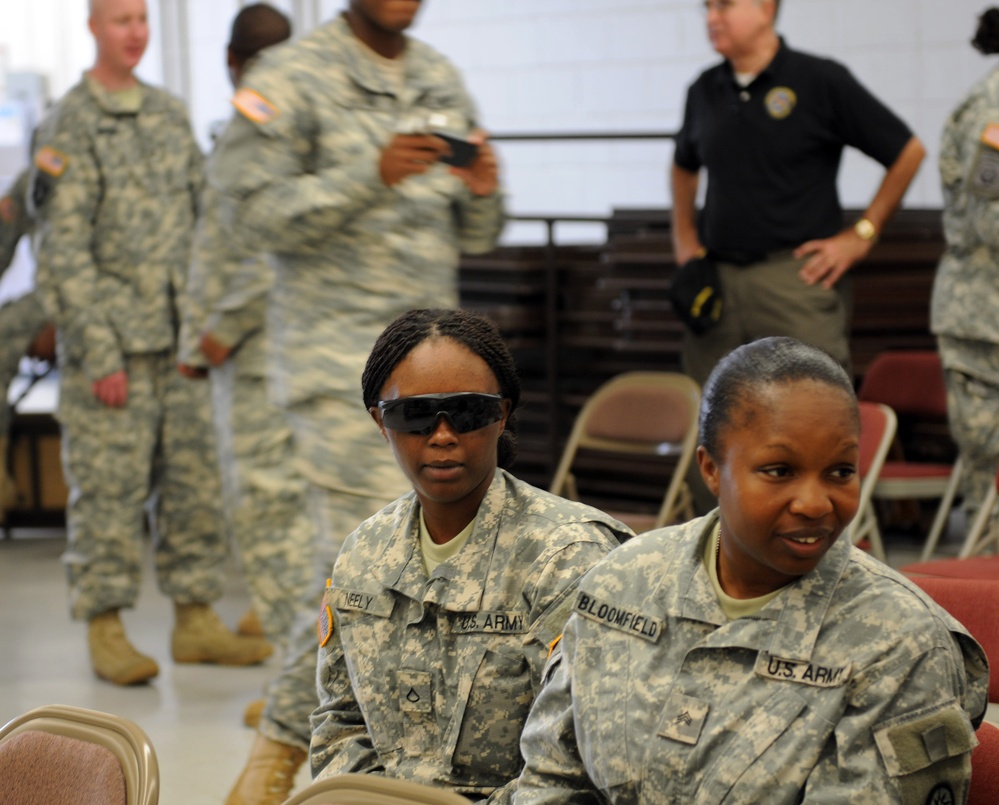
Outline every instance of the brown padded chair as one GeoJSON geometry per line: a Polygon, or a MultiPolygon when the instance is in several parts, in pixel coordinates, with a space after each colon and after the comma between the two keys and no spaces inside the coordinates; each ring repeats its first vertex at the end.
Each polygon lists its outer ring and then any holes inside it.
{"type": "Polygon", "coordinates": [[[684,477],[696,450],[700,396],[700,386],[685,374],[662,371],[634,371],[617,375],[602,385],[588,398],[577,417],[550,486],[551,493],[578,500],[579,495],[572,467],[580,449],[619,455],[675,457],[676,462],[658,512],[650,514],[612,510],[608,512],[628,525],[637,533],[693,517],[693,499],[684,477]]]}
{"type": "Polygon", "coordinates": [[[67,705],[50,705],[33,709],[0,727],[0,801],[5,805],[158,805],[159,778],[157,759],[148,737],[136,724],[119,716],[67,705]]]}
{"type": "MultiPolygon", "coordinates": [[[[860,401],[880,402],[891,407],[899,418],[911,415],[946,422],[947,412],[946,388],[939,354],[931,349],[881,352],[870,364],[858,391],[860,401]]],[[[932,555],[947,524],[951,507],[958,492],[962,471],[962,463],[959,457],[953,464],[889,459],[885,463],[873,492],[873,500],[939,499],[940,503],[924,544],[922,559],[927,559],[932,555]]]]}
{"type": "Polygon", "coordinates": [[[426,786],[415,782],[376,775],[362,774],[342,774],[319,779],[286,801],[283,805],[471,805],[471,801],[452,791],[426,786]]]}
{"type": "Polygon", "coordinates": [[[862,481],[857,512],[848,529],[848,537],[854,545],[866,538],[870,542],[872,554],[884,562],[886,557],[872,501],[873,492],[896,433],[897,419],[892,409],[884,404],[864,401],[858,403],[860,419],[860,433],[858,471],[862,481]]]}

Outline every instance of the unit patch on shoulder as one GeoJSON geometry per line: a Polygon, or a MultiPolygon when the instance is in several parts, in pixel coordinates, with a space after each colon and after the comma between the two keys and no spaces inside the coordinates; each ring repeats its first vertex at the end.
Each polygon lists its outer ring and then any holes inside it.
{"type": "Polygon", "coordinates": [[[988,200],[994,200],[999,198],[999,123],[989,123],[982,132],[968,181],[969,188],[975,195],[988,200]]]}
{"type": "Polygon", "coordinates": [[[277,118],[281,114],[271,103],[258,93],[250,89],[242,88],[237,91],[232,101],[237,110],[250,120],[258,124],[265,124],[277,118]]]}
{"type": "Polygon", "coordinates": [[[325,647],[329,642],[332,637],[334,630],[334,623],[333,614],[330,606],[324,602],[319,614],[317,625],[317,634],[320,647],[325,647]]]}
{"type": "Polygon", "coordinates": [[[9,195],[0,199],[0,220],[7,224],[13,223],[17,213],[17,209],[15,203],[9,195]]]}
{"type": "Polygon", "coordinates": [[[69,158],[61,152],[49,146],[45,146],[35,153],[34,165],[40,170],[54,178],[58,178],[62,176],[69,164],[69,158]]]}
{"type": "Polygon", "coordinates": [[[786,118],[792,113],[797,101],[796,93],[790,87],[775,87],[768,92],[765,97],[765,106],[771,117],[777,120],[781,120],[786,118]]]}
{"type": "Polygon", "coordinates": [[[981,142],[984,144],[989,146],[994,149],[999,150],[999,123],[989,123],[982,132],[981,137],[981,142]]]}

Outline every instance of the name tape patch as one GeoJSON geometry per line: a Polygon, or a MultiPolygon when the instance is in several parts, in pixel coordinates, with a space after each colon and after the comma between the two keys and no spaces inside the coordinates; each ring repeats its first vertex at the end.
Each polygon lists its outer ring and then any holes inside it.
{"type": "Polygon", "coordinates": [[[601,601],[584,592],[579,592],[574,611],[589,619],[618,630],[641,638],[653,643],[657,642],[665,628],[664,622],[652,616],[601,601]]]}
{"type": "Polygon", "coordinates": [[[355,591],[342,588],[331,588],[332,597],[338,610],[344,610],[362,612],[384,618],[391,616],[394,603],[392,597],[387,594],[379,594],[360,591],[355,591]]]}
{"type": "Polygon", "coordinates": [[[818,687],[830,688],[843,686],[849,679],[852,665],[848,663],[844,666],[827,666],[811,663],[791,661],[774,657],[766,652],[760,652],[755,663],[755,673],[759,676],[775,680],[793,682],[818,687]]]}
{"type": "Polygon", "coordinates": [[[456,633],[483,633],[506,634],[520,634],[526,631],[524,614],[519,612],[492,612],[483,611],[471,613],[459,613],[454,619],[453,628],[456,633]]]}

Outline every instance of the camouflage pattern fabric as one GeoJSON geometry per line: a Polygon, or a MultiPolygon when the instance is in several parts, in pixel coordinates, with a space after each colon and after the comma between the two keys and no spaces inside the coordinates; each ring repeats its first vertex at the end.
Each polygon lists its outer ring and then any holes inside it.
{"type": "Polygon", "coordinates": [[[333,631],[319,654],[320,707],[314,715],[311,754],[314,777],[355,771],[379,773],[445,787],[494,803],[509,802],[522,762],[519,747],[520,732],[539,689],[550,644],[558,637],[573,602],[578,578],[631,533],[624,525],[593,508],[540,491],[498,469],[478,512],[469,541],[455,557],[438,566],[428,578],[419,545],[419,503],[412,492],[365,522],[346,542],[335,565],[320,621],[333,631]]]}
{"type": "MultiPolygon", "coordinates": [[[[359,398],[361,373],[376,338],[391,320],[413,307],[456,307],[458,251],[483,252],[494,247],[504,220],[502,192],[477,198],[443,164],[392,187],[385,187],[378,172],[381,152],[398,131],[409,129],[433,112],[445,114],[468,132],[477,127],[476,113],[456,69],[436,51],[415,40],[407,39],[402,86],[393,86],[364,51],[341,17],[284,46],[264,51],[236,93],[236,113],[221,136],[210,165],[209,182],[220,194],[221,228],[247,253],[268,253],[275,280],[268,297],[267,333],[270,344],[268,376],[271,399],[288,412],[299,469],[311,484],[322,555],[332,557],[346,533],[409,487],[359,398]]],[[[315,706],[314,605],[294,638],[284,671],[271,685],[259,731],[276,741],[307,746],[310,730],[307,716],[315,706]]]]}
{"type": "MultiPolygon", "coordinates": [[[[311,734],[310,717],[319,704],[316,682],[316,613],[323,596],[323,581],[317,578],[304,592],[309,598],[309,607],[299,612],[282,670],[268,685],[265,706],[258,729],[266,738],[308,750],[311,734]]],[[[310,491],[310,511],[322,535],[339,535],[333,538],[325,536],[319,542],[317,568],[327,577],[346,536],[352,533],[359,525],[391,502],[368,496],[360,496],[311,484],[310,491]]],[[[382,449],[389,450],[384,443],[382,449]]]]}
{"type": "Polygon", "coordinates": [[[937,336],[948,389],[948,409],[951,431],[965,464],[966,473],[961,484],[969,526],[999,466],[999,425],[996,414],[999,397],[999,288],[999,96],[999,68],[977,83],[948,119],[943,132],[939,163],[944,199],[943,221],[947,247],[937,270],[931,301],[931,329],[937,336]]]}
{"type": "Polygon", "coordinates": [[[32,231],[33,223],[27,209],[27,192],[30,179],[30,171],[24,170],[0,199],[0,278],[13,262],[16,248],[21,238],[32,231]]]}
{"type": "Polygon", "coordinates": [[[949,430],[958,447],[963,463],[961,483],[962,505],[966,518],[966,526],[970,527],[989,489],[996,481],[996,475],[999,468],[999,343],[980,340],[971,340],[938,335],[938,344],[946,382],[949,430]]]}
{"type": "Polygon", "coordinates": [[[218,224],[218,195],[206,186],[194,242],[185,303],[181,312],[180,362],[193,366],[209,366],[199,347],[200,335],[205,331],[234,351],[222,366],[209,369],[225,511],[239,555],[253,606],[270,641],[286,646],[297,614],[314,607],[315,592],[321,570],[315,557],[317,530],[308,512],[308,484],[294,462],[293,437],[284,412],[269,399],[266,376],[266,297],[274,275],[263,256],[244,254],[218,224]]]}
{"type": "Polygon", "coordinates": [[[129,401],[122,409],[105,406],[93,395],[89,378],[75,362],[60,366],[59,420],[62,426],[63,470],[71,493],[67,514],[68,546],[63,558],[69,572],[72,615],[84,621],[109,609],[133,606],[138,596],[146,507],[153,538],[155,567],[161,592],[180,603],[206,603],[219,599],[223,592],[226,551],[225,529],[219,506],[219,480],[208,408],[208,385],[186,379],[177,372],[174,353],[126,355],[124,367],[129,377],[129,401]]]}
{"type": "Polygon", "coordinates": [[[3,391],[3,399],[0,405],[0,436],[6,435],[10,430],[12,412],[7,403],[7,394],[11,383],[18,374],[20,363],[38,332],[48,323],[48,317],[38,294],[30,292],[0,307],[0,387],[3,391]]]}
{"type": "Polygon", "coordinates": [[[309,484],[297,468],[294,458],[293,437],[284,412],[269,400],[266,379],[253,369],[262,367],[265,336],[262,331],[249,336],[223,366],[209,370],[226,511],[252,602],[268,638],[277,645],[287,644],[297,614],[313,606],[321,569],[316,558],[318,531],[309,511],[309,484]]]}
{"type": "MultiPolygon", "coordinates": [[[[430,47],[410,38],[404,55],[405,85],[398,94],[365,54],[341,17],[291,44],[263,52],[237,94],[237,112],[221,137],[209,179],[223,194],[223,225],[250,252],[270,252],[277,277],[269,301],[268,333],[274,344],[270,375],[274,400],[285,408],[320,396],[348,400],[358,426],[367,415],[356,402],[363,365],[377,336],[392,319],[413,307],[456,307],[458,251],[477,252],[493,249],[503,222],[502,194],[477,198],[443,164],[390,188],[379,179],[380,153],[397,131],[434,112],[446,113],[470,130],[477,125],[474,109],[455,68],[430,47]]],[[[387,466],[392,460],[389,451],[370,452],[340,436],[322,442],[328,449],[303,459],[312,482],[360,495],[371,494],[358,465],[387,466]]]]}
{"type": "Polygon", "coordinates": [[[74,618],[88,619],[107,609],[135,604],[145,505],[149,504],[160,589],[179,603],[208,602],[221,596],[225,535],[208,385],[184,380],[176,371],[177,306],[182,302],[198,200],[203,182],[202,159],[180,100],[141,83],[135,92],[111,93],[86,76],[50,111],[36,133],[30,199],[39,222],[36,282],[53,312],[59,332],[60,402],[65,474],[69,488],[67,562],[74,618]],[[91,383],[124,369],[129,379],[128,400],[123,409],[105,407],[92,393],[91,383]]]}
{"type": "MultiPolygon", "coordinates": [[[[35,336],[48,321],[39,296],[30,292],[5,304],[0,309],[0,387],[3,391],[3,400],[0,406],[0,436],[8,433],[11,422],[11,412],[6,403],[6,395],[12,381],[18,373],[20,362],[35,336]]],[[[0,201],[0,278],[13,262],[17,246],[21,238],[33,230],[33,221],[27,210],[27,191],[30,179],[30,171],[25,170],[17,178],[0,201]]],[[[0,460],[6,460],[5,456],[0,456],[0,460]]]]}
{"type": "Polygon", "coordinates": [[[522,743],[526,766],[513,802],[518,805],[575,801],[622,803],[713,802],[739,803],[858,802],[896,803],[963,802],[968,790],[974,731],[987,706],[988,668],[983,650],[960,625],[904,577],[839,539],[813,571],[791,584],[753,616],[729,621],[722,611],[704,565],[704,547],[718,521],[716,512],[683,525],[647,532],[615,551],[582,581],[564,635],[546,671],[548,679],[525,728],[522,743]]]}

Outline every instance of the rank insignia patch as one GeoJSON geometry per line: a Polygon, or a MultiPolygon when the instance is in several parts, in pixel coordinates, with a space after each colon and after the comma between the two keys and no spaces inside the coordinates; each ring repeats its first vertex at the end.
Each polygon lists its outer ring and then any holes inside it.
{"type": "Polygon", "coordinates": [[[771,117],[777,120],[781,120],[786,118],[792,113],[797,101],[796,93],[791,89],[787,87],[775,87],[769,91],[765,97],[765,105],[767,110],[771,117]]]}

